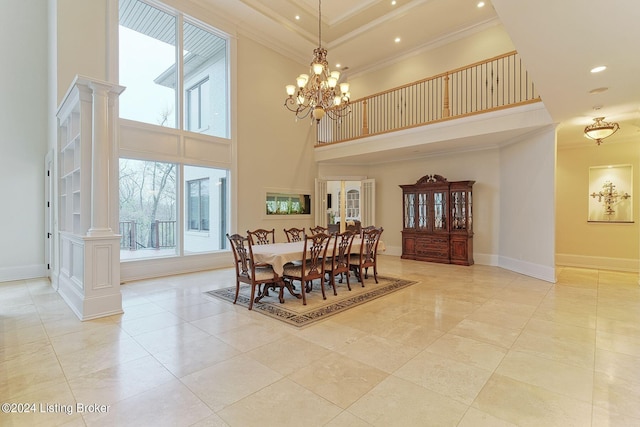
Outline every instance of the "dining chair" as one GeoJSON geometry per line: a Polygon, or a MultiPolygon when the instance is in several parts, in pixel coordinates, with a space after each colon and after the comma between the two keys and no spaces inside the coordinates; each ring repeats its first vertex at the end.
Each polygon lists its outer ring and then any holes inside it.
{"type": "Polygon", "coordinates": [[[310,230],[312,234],[317,234],[321,233],[328,234],[328,229],[327,227],[319,226],[314,226],[316,227],[311,227],[310,230]]]}
{"type": "Polygon", "coordinates": [[[284,232],[287,238],[288,242],[295,242],[302,241],[305,234],[305,228],[301,228],[301,229],[293,227],[293,228],[288,229],[284,229],[284,232]]]}
{"type": "Polygon", "coordinates": [[[377,251],[378,245],[383,229],[382,227],[376,228],[367,227],[363,229],[362,233],[360,250],[358,254],[352,254],[350,257],[350,267],[364,288],[364,279],[368,278],[368,268],[372,266],[375,282],[378,283],[377,274],[377,251]]]}
{"type": "Polygon", "coordinates": [[[324,233],[318,233],[310,236],[304,235],[304,247],[302,255],[302,260],[300,264],[288,264],[284,266],[283,279],[291,281],[300,281],[303,305],[306,305],[306,293],[311,287],[313,280],[319,279],[321,287],[323,299],[326,299],[324,283],[325,273],[325,261],[324,261],[331,236],[324,233]]]}
{"type": "Polygon", "coordinates": [[[235,261],[236,277],[236,291],[233,303],[236,303],[239,295],[240,283],[245,283],[251,285],[251,291],[249,305],[248,309],[251,310],[256,296],[256,288],[258,288],[258,298],[265,296],[267,287],[279,287],[279,301],[284,304],[284,299],[283,290],[285,286],[283,279],[276,274],[271,266],[258,266],[254,261],[252,245],[248,238],[238,234],[229,235],[228,232],[226,235],[231,244],[235,261]],[[264,290],[260,290],[261,285],[264,285],[264,290]]]}
{"type": "Polygon", "coordinates": [[[275,229],[268,230],[264,229],[257,229],[252,231],[247,230],[247,234],[250,242],[254,245],[259,245],[270,244],[275,243],[275,229]]]}
{"type": "Polygon", "coordinates": [[[349,279],[350,271],[350,262],[349,264],[351,248],[355,234],[354,232],[348,230],[344,232],[336,234],[333,239],[334,243],[332,251],[329,257],[325,261],[325,273],[330,276],[330,283],[333,289],[335,295],[337,295],[335,280],[337,275],[341,275],[340,282],[341,284],[342,282],[344,274],[346,273],[346,279],[348,290],[351,291],[349,279]]]}

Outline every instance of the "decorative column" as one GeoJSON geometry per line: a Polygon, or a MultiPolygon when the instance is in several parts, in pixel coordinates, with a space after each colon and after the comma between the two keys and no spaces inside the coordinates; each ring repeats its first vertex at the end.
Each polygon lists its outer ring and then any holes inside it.
{"type": "Polygon", "coordinates": [[[117,171],[113,164],[117,161],[116,138],[117,126],[116,107],[119,94],[125,89],[121,86],[77,75],[58,109],[58,158],[56,175],[59,180],[57,204],[59,210],[58,239],[59,265],[56,270],[59,284],[58,292],[81,320],[87,320],[122,313],[122,299],[120,289],[120,236],[114,233],[110,223],[110,214],[118,202],[117,171]]]}

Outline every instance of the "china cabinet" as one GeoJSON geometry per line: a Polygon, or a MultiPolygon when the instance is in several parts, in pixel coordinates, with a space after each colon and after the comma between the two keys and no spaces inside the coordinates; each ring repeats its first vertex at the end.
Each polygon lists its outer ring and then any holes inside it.
{"type": "Polygon", "coordinates": [[[402,258],[425,261],[466,265],[473,264],[472,188],[475,181],[462,181],[450,182],[445,178],[439,175],[425,175],[414,184],[401,186],[403,194],[402,258]]]}

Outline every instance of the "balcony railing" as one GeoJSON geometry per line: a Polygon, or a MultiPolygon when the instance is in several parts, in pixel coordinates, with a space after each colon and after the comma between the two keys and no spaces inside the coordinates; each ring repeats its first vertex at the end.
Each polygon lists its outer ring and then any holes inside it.
{"type": "Polygon", "coordinates": [[[337,121],[329,120],[322,120],[317,129],[318,145],[329,144],[426,125],[437,122],[540,101],[534,85],[522,63],[518,54],[514,51],[480,62],[356,100],[351,103],[351,114],[337,121]]]}
{"type": "Polygon", "coordinates": [[[169,248],[175,248],[176,244],[176,220],[171,220],[167,221],[161,220],[154,220],[149,226],[148,232],[141,236],[139,232],[139,227],[135,221],[120,221],[119,225],[120,241],[120,249],[126,249],[133,250],[150,248],[154,249],[169,248]],[[146,244],[139,241],[141,239],[145,240],[146,244]]]}

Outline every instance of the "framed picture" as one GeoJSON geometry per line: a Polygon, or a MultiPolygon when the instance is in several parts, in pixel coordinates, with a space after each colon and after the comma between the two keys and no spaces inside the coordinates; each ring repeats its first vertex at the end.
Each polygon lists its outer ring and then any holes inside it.
{"type": "Polygon", "coordinates": [[[627,223],[633,223],[632,176],[632,165],[610,165],[608,166],[595,166],[589,168],[589,198],[588,222],[627,223]]]}

